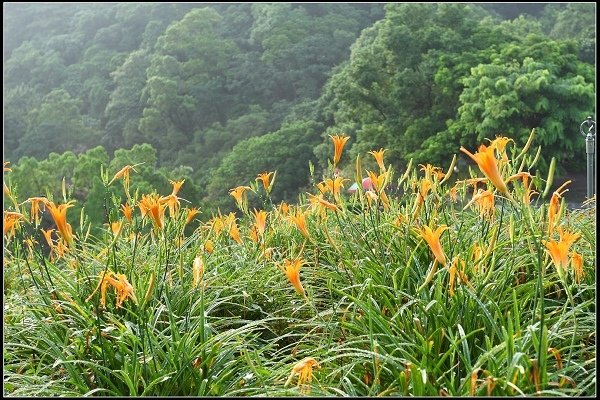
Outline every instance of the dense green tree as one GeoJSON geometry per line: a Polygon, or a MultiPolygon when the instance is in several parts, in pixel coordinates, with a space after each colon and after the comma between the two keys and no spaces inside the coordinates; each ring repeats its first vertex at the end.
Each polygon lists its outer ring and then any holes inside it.
{"type": "MultiPolygon", "coordinates": [[[[486,64],[481,64],[471,70],[470,75],[464,79],[465,88],[461,94],[457,120],[450,123],[449,130],[451,136],[460,138],[459,142],[475,143],[502,134],[515,139],[520,145],[524,144],[532,128],[537,128],[537,142],[545,148],[543,158],[547,161],[554,156],[562,167],[571,169],[581,167],[583,158],[573,157],[573,153],[584,153],[584,144],[578,132],[579,123],[594,109],[594,71],[592,66],[577,61],[577,47],[574,42],[557,42],[530,35],[523,43],[507,45],[486,64]]],[[[438,138],[445,137],[443,132],[438,138]]]]}
{"type": "MultiPolygon", "coordinates": [[[[309,161],[314,161],[312,149],[319,139],[318,131],[323,128],[313,121],[296,121],[295,123],[283,126],[278,131],[257,137],[250,138],[237,144],[223,159],[219,167],[213,172],[210,183],[207,188],[209,205],[222,211],[234,209],[235,203],[229,195],[229,190],[239,185],[247,185],[253,182],[259,173],[277,171],[275,184],[270,196],[275,203],[283,200],[295,202],[300,189],[306,186],[309,182],[309,161]]],[[[260,204],[255,201],[253,204],[259,208],[260,204]]]]}
{"type": "Polygon", "coordinates": [[[87,124],[86,119],[80,114],[81,101],[73,98],[64,90],[59,89],[51,92],[43,98],[39,107],[30,111],[27,117],[27,129],[25,134],[19,141],[19,145],[15,152],[16,156],[28,155],[41,159],[46,157],[51,152],[61,153],[71,149],[78,153],[83,152],[99,141],[100,132],[87,124]]]}
{"type": "Polygon", "coordinates": [[[217,12],[209,8],[199,8],[191,11],[180,21],[170,26],[157,42],[157,52],[152,59],[145,91],[147,103],[138,127],[143,135],[161,150],[159,157],[163,160],[173,160],[173,155],[190,141],[195,130],[217,121],[224,123],[228,116],[228,95],[226,85],[229,67],[238,50],[233,42],[218,35],[214,27],[222,20],[217,12]]]}
{"type": "MultiPolygon", "coordinates": [[[[575,120],[590,112],[593,93],[593,70],[577,59],[578,47],[572,42],[554,41],[543,37],[541,24],[522,17],[496,25],[491,18],[482,18],[480,10],[463,4],[391,4],[386,7],[386,17],[362,34],[354,45],[349,63],[339,70],[328,83],[323,95],[327,104],[326,109],[333,121],[323,135],[325,144],[329,142],[327,134],[347,133],[352,137],[351,155],[382,147],[391,150],[385,155],[389,162],[400,166],[411,158],[420,163],[430,162],[442,165],[447,161],[449,154],[456,153],[461,145],[473,147],[485,137],[492,138],[499,134],[515,135],[520,142],[536,126],[544,144],[553,147],[545,157],[556,156],[563,160],[576,146],[569,127],[576,126],[575,120]]],[[[325,165],[324,144],[314,150],[325,165]]]]}

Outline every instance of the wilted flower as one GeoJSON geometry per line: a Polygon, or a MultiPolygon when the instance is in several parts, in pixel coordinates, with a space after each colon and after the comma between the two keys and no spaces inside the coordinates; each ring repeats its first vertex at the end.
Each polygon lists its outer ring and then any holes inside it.
{"type": "Polygon", "coordinates": [[[421,171],[424,171],[426,179],[432,181],[439,181],[443,179],[445,175],[445,173],[443,173],[441,168],[434,166],[430,164],[419,164],[420,168],[421,166],[421,171]]]}
{"type": "MultiPolygon", "coordinates": [[[[305,383],[310,384],[312,380],[313,368],[320,368],[319,363],[312,357],[307,357],[296,364],[292,369],[291,373],[284,386],[287,387],[291,382],[294,376],[298,375],[297,387],[305,383]]],[[[310,386],[305,390],[308,394],[310,391],[310,386]]]]}
{"type": "Polygon", "coordinates": [[[583,256],[580,254],[574,251],[572,255],[572,259],[571,259],[573,271],[575,276],[576,283],[580,283],[582,278],[585,276],[583,268],[584,263],[583,262],[583,256]]]}
{"type": "Polygon", "coordinates": [[[489,220],[493,220],[495,203],[492,191],[479,189],[477,193],[474,193],[473,198],[467,204],[463,209],[464,210],[473,204],[475,204],[478,210],[481,217],[489,220]]]}
{"type": "Polygon", "coordinates": [[[131,165],[127,165],[117,172],[112,179],[108,184],[109,185],[113,182],[118,179],[123,178],[124,184],[127,193],[129,190],[129,175],[131,170],[132,170],[137,173],[137,169],[136,171],[134,167],[141,164],[137,164],[133,166],[131,165]]]}
{"type": "Polygon", "coordinates": [[[309,193],[307,193],[309,200],[313,206],[313,207],[318,205],[319,209],[323,209],[323,207],[327,208],[333,211],[339,211],[339,208],[334,204],[327,201],[323,199],[323,195],[321,193],[319,196],[315,196],[309,193]]]}
{"type": "Polygon", "coordinates": [[[124,274],[116,274],[109,270],[110,271],[104,271],[100,273],[100,280],[96,288],[86,300],[89,301],[99,288],[101,293],[100,303],[102,307],[106,307],[106,292],[109,286],[112,286],[115,290],[117,296],[116,299],[116,307],[120,308],[123,302],[130,297],[137,305],[137,300],[133,291],[133,288],[124,274]]]}
{"type": "Polygon", "coordinates": [[[20,222],[25,217],[21,213],[6,211],[4,211],[3,228],[3,235],[6,235],[7,232],[9,232],[9,237],[14,236],[16,228],[19,226],[20,222]]]}
{"type": "Polygon", "coordinates": [[[44,204],[45,205],[48,201],[48,199],[44,197],[31,197],[24,202],[30,202],[31,204],[31,209],[30,214],[31,222],[33,222],[37,225],[38,225],[40,221],[39,216],[40,208],[40,204],[44,204]]]}
{"type": "Polygon", "coordinates": [[[203,261],[201,257],[195,257],[193,263],[193,282],[192,286],[195,287],[202,281],[202,279],[204,272],[204,265],[203,261]]]}

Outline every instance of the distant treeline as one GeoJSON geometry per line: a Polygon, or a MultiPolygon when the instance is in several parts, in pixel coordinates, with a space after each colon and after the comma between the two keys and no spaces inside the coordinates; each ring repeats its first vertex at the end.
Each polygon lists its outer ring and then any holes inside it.
{"type": "Polygon", "coordinates": [[[294,201],[310,182],[309,163],[313,163],[317,176],[327,169],[331,146],[329,135],[346,134],[351,138],[340,164],[343,175],[353,176],[354,158],[370,150],[387,149],[386,160],[400,170],[410,161],[446,166],[461,145],[471,149],[478,143],[502,134],[523,145],[533,127],[537,129],[536,146],[542,145],[539,167],[543,170],[555,156],[561,169],[580,170],[583,166],[584,143],[578,133],[579,123],[595,111],[595,3],[532,4],[284,3],[87,3],[83,4],[4,3],[4,159],[12,162],[12,177],[22,197],[54,192],[62,177],[93,219],[102,220],[101,203],[106,194],[99,178],[101,164],[113,174],[125,164],[143,162],[132,176],[132,188],[161,187],[169,191],[169,179],[187,179],[179,195],[207,211],[234,208],[228,189],[253,181],[259,172],[278,170],[272,199],[294,201]]]}

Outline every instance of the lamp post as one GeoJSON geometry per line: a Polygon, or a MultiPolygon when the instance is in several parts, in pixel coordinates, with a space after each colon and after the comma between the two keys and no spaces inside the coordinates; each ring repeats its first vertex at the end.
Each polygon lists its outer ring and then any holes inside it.
{"type": "Polygon", "coordinates": [[[594,182],[595,184],[595,121],[593,121],[591,116],[588,116],[586,120],[581,123],[580,128],[580,132],[585,138],[586,145],[587,165],[587,198],[590,199],[595,193],[594,182]],[[588,130],[587,134],[584,132],[584,124],[587,124],[588,130]]]}

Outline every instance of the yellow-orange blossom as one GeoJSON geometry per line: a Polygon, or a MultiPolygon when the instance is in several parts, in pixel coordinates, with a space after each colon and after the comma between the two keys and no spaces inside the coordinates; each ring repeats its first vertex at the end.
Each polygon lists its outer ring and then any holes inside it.
{"type": "Polygon", "coordinates": [[[499,172],[497,160],[494,154],[494,147],[492,146],[488,147],[482,144],[480,145],[477,153],[473,154],[463,147],[461,146],[460,150],[476,162],[479,168],[484,174],[500,192],[510,198],[510,195],[507,187],[499,172]]]}

